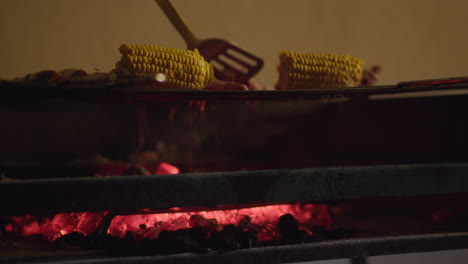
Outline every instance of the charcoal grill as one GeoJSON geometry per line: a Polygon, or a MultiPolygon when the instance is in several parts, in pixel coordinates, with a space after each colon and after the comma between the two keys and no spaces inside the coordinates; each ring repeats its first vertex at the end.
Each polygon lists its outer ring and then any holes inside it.
{"type": "MultiPolygon", "coordinates": [[[[18,150],[5,143],[10,153],[2,152],[1,172],[8,178],[0,181],[0,215],[5,217],[24,214],[47,215],[57,213],[111,210],[125,214],[139,209],[163,210],[175,207],[192,207],[215,208],[223,206],[316,202],[330,204],[372,201],[376,203],[416,199],[420,202],[425,199],[446,202],[466,199],[468,192],[467,133],[468,126],[465,120],[467,95],[447,96],[422,96],[425,92],[444,89],[459,92],[468,87],[463,81],[444,82],[337,90],[221,92],[207,91],[180,91],[133,89],[125,86],[77,85],[53,87],[2,82],[0,89],[4,124],[12,124],[13,128],[21,127],[7,115],[25,110],[25,115],[13,114],[18,122],[28,119],[28,111],[44,111],[56,119],[55,109],[71,105],[61,117],[74,113],[81,105],[106,111],[104,117],[110,117],[109,123],[123,129],[95,149],[109,147],[108,155],[114,157],[130,151],[132,147],[147,148],[157,139],[168,135],[155,133],[157,125],[148,120],[142,129],[141,121],[151,119],[161,108],[178,105],[183,117],[205,114],[195,111],[194,104],[218,102],[213,118],[225,115],[227,110],[234,109],[240,114],[251,113],[250,121],[267,120],[259,126],[253,126],[238,138],[251,134],[256,141],[258,133],[271,126],[286,123],[295,130],[277,135],[264,135],[272,141],[260,143],[246,152],[243,146],[253,147],[255,142],[242,142],[240,147],[226,143],[225,150],[229,155],[216,148],[202,149],[208,144],[215,144],[211,139],[201,143],[187,142],[183,153],[175,159],[184,173],[176,175],[130,175],[118,177],[80,177],[90,171],[87,164],[56,166],[57,157],[74,150],[76,146],[55,147],[38,162],[15,163],[11,159],[27,152],[26,142],[18,150]],[[266,102],[272,102],[273,107],[280,110],[269,116],[272,107],[266,102]],[[120,114],[118,118],[112,117],[116,112],[120,114]],[[140,116],[143,108],[146,115],[140,116]]],[[[5,261],[21,263],[215,263],[280,263],[345,258],[350,258],[355,263],[365,263],[368,256],[468,248],[468,225],[458,225],[456,230],[416,234],[340,239],[295,245],[285,245],[225,252],[187,253],[163,256],[136,256],[117,258],[100,253],[53,256],[7,257],[5,261]]],[[[204,118],[186,121],[187,127],[211,133],[203,128],[204,118]]],[[[83,127],[83,116],[74,117],[78,127],[83,127]]],[[[233,135],[225,132],[219,140],[223,141],[233,135]]],[[[235,133],[245,129],[252,123],[246,123],[235,133]]],[[[32,124],[33,127],[41,128],[41,124],[32,124]]],[[[80,144],[89,141],[77,139],[80,144]]]]}

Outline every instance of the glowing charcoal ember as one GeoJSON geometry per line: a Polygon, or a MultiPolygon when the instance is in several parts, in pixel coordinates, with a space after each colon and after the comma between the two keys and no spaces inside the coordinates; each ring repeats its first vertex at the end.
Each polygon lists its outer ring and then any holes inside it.
{"type": "Polygon", "coordinates": [[[151,238],[158,237],[160,234],[161,230],[159,226],[155,225],[156,226],[147,227],[147,226],[143,224],[139,226],[141,227],[140,228],[135,234],[136,239],[139,240],[146,238],[151,238]]]}
{"type": "Polygon", "coordinates": [[[300,229],[308,229],[313,226],[318,225],[328,228],[331,224],[332,219],[325,206],[305,205],[270,205],[268,206],[263,206],[239,209],[190,212],[182,212],[151,214],[116,216],[113,220],[108,231],[111,235],[123,237],[126,231],[137,232],[140,228],[141,223],[147,226],[157,226],[164,230],[174,231],[180,229],[184,229],[196,226],[202,226],[207,227],[211,225],[211,228],[218,229],[219,225],[223,226],[230,225],[240,225],[244,229],[248,227],[252,230],[258,231],[258,239],[265,241],[271,239],[276,236],[276,225],[278,220],[282,215],[291,214],[300,224],[300,229]],[[319,208],[319,213],[314,212],[315,207],[319,208]]]}
{"type": "Polygon", "coordinates": [[[192,215],[189,220],[189,224],[191,228],[199,228],[206,233],[209,233],[216,230],[222,230],[222,226],[217,223],[219,222],[215,219],[206,219],[203,217],[199,215],[192,215]]]}
{"type": "Polygon", "coordinates": [[[6,225],[4,229],[5,229],[6,232],[13,232],[14,230],[14,225],[13,224],[9,224],[7,225],[6,225]]]}
{"type": "Polygon", "coordinates": [[[40,235],[50,241],[52,241],[59,237],[70,233],[74,231],[80,232],[86,234],[93,232],[103,217],[103,213],[83,212],[85,213],[62,213],[49,218],[45,217],[36,217],[29,215],[12,217],[12,219],[15,224],[15,231],[23,236],[27,236],[40,235]]]}
{"type": "Polygon", "coordinates": [[[95,177],[110,176],[118,176],[141,175],[151,175],[155,174],[159,175],[166,174],[177,174],[181,171],[177,167],[165,162],[144,162],[147,157],[143,157],[143,162],[140,164],[128,164],[124,163],[118,164],[102,164],[96,165],[95,170],[95,177]]]}
{"type": "Polygon", "coordinates": [[[155,174],[159,175],[170,174],[177,174],[181,171],[178,168],[170,164],[163,162],[161,162],[155,172],[155,174]]]}
{"type": "Polygon", "coordinates": [[[0,218],[0,237],[1,239],[2,231],[9,232],[15,231],[14,230],[14,225],[15,223],[10,219],[4,218],[0,218]]]}
{"type": "MultiPolygon", "coordinates": [[[[90,212],[78,213],[63,213],[50,217],[35,217],[30,215],[10,217],[14,224],[14,232],[23,236],[39,235],[48,241],[63,240],[69,240],[69,234],[82,238],[81,234],[86,237],[87,244],[99,244],[105,232],[116,238],[125,240],[130,238],[137,241],[160,239],[161,233],[166,232],[169,238],[177,233],[167,233],[168,232],[183,232],[180,230],[189,230],[189,239],[205,243],[221,243],[221,247],[233,249],[249,247],[258,241],[282,241],[286,243],[302,243],[305,236],[310,236],[315,228],[327,228],[331,226],[332,221],[326,206],[309,204],[305,205],[291,204],[252,207],[237,209],[206,211],[183,211],[179,208],[172,208],[170,212],[160,213],[150,213],[150,210],[140,210],[149,213],[132,215],[116,215],[111,212],[94,213],[90,212]],[[295,222],[292,234],[284,235],[288,222],[292,218],[295,222]]],[[[62,241],[55,243],[60,247],[62,241]]],[[[214,249],[220,245],[213,245],[214,249]]]]}

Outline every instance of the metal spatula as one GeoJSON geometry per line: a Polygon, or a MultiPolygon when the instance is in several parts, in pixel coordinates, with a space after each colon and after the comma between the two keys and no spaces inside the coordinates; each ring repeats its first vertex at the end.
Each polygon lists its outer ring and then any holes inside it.
{"type": "Polygon", "coordinates": [[[211,39],[201,40],[195,37],[184,22],[171,3],[167,0],[155,0],[160,7],[186,42],[188,49],[192,50],[196,48],[204,58],[212,64],[214,69],[216,78],[227,81],[233,81],[245,83],[253,76],[260,71],[263,66],[263,60],[239,47],[231,42],[224,40],[215,38],[211,39]]]}

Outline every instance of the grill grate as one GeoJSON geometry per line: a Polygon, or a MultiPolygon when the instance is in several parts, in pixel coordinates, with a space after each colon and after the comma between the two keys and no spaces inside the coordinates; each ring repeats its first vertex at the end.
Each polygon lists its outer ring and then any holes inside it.
{"type": "Polygon", "coordinates": [[[299,169],[200,173],[190,173],[174,175],[106,177],[100,178],[69,178],[34,180],[8,181],[0,182],[0,216],[7,216],[27,214],[44,214],[87,211],[116,210],[121,211],[140,209],[165,209],[175,207],[214,207],[218,205],[236,205],[326,201],[368,198],[468,193],[468,163],[456,164],[401,165],[299,169]]]}

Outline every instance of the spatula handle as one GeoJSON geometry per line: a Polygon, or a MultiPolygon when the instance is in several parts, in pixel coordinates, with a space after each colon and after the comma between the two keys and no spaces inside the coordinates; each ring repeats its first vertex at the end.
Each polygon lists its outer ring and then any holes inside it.
{"type": "Polygon", "coordinates": [[[193,34],[187,26],[172,4],[167,0],[155,0],[162,10],[166,15],[176,29],[185,41],[189,49],[193,49],[194,48],[198,45],[199,41],[193,34]]]}

